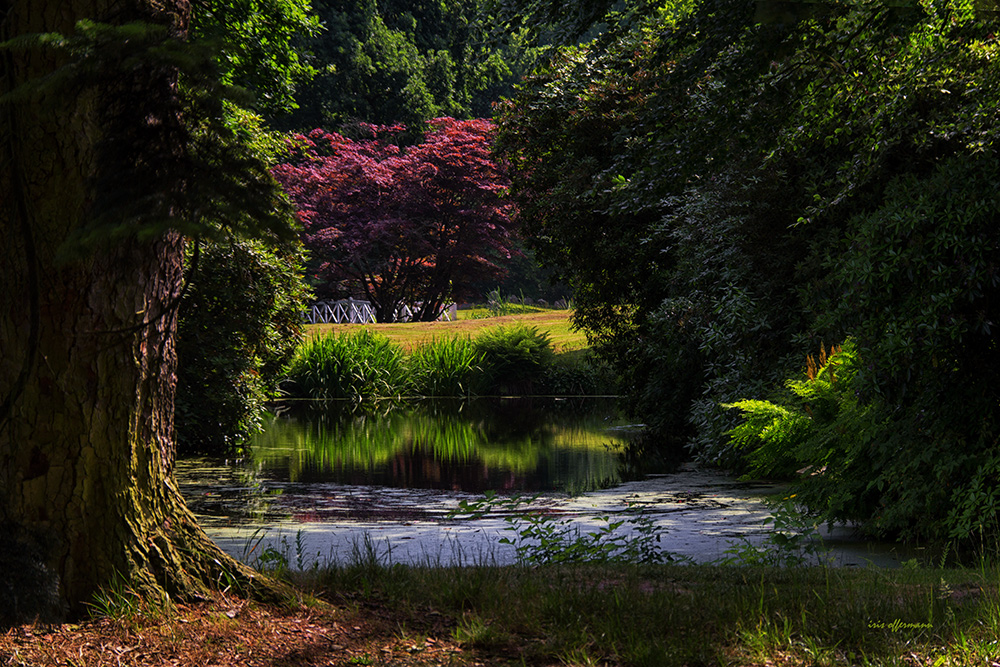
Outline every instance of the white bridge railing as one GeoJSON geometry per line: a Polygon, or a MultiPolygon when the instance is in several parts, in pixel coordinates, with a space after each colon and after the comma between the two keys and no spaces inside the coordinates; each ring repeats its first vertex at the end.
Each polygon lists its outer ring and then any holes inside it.
{"type": "MultiPolygon", "coordinates": [[[[376,322],[374,307],[367,301],[348,299],[331,302],[323,301],[314,303],[304,313],[304,319],[308,324],[329,323],[344,323],[367,324],[376,322]]],[[[396,313],[396,322],[408,322],[412,320],[413,312],[408,306],[402,305],[396,313]]],[[[439,319],[452,322],[456,317],[456,304],[451,304],[442,313],[439,319]]]]}
{"type": "Polygon", "coordinates": [[[332,302],[320,301],[311,305],[304,315],[306,322],[311,324],[326,323],[375,323],[375,311],[369,302],[349,299],[332,302]]]}

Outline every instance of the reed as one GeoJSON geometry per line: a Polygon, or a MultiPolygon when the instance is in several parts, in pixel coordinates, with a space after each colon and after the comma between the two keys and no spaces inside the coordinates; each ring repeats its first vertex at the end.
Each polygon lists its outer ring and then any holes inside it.
{"type": "Polygon", "coordinates": [[[436,339],[415,348],[408,360],[411,393],[424,396],[447,397],[468,396],[478,389],[477,384],[481,382],[483,372],[481,367],[482,355],[469,337],[452,336],[447,338],[436,339]]]}
{"type": "Polygon", "coordinates": [[[351,332],[312,338],[300,346],[287,371],[287,379],[283,389],[287,395],[298,398],[358,400],[397,396],[406,391],[407,375],[402,348],[385,336],[367,329],[359,329],[351,332]]]}

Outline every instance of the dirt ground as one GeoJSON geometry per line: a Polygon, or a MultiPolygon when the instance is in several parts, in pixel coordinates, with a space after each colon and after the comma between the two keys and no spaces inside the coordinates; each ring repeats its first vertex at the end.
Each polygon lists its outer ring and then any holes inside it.
{"type": "Polygon", "coordinates": [[[357,602],[338,608],[323,605],[292,610],[266,606],[221,595],[213,601],[191,605],[176,605],[168,612],[138,612],[114,619],[102,618],[82,623],[51,626],[28,625],[13,628],[0,635],[0,665],[41,667],[58,666],[85,667],[97,666],[174,667],[308,667],[353,665],[452,666],[469,667],[507,662],[499,656],[478,656],[452,639],[453,623],[433,610],[417,618],[409,616],[404,620],[397,613],[376,604],[357,602]]]}

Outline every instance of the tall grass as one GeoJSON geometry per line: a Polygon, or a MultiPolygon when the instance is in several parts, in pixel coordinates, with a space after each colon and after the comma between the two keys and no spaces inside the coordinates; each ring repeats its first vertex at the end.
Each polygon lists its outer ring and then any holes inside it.
{"type": "Polygon", "coordinates": [[[482,329],[475,338],[455,336],[437,339],[415,346],[408,355],[387,337],[368,328],[311,338],[300,347],[289,366],[283,389],[286,395],[294,398],[359,400],[403,396],[463,397],[472,395],[541,393],[567,395],[607,394],[611,383],[608,372],[595,364],[583,350],[557,357],[548,334],[533,326],[517,323],[482,329]]]}
{"type": "Polygon", "coordinates": [[[530,326],[519,323],[507,325],[484,329],[475,339],[475,347],[481,355],[484,372],[484,385],[495,393],[530,394],[540,383],[555,357],[548,334],[530,326]]]}
{"type": "Polygon", "coordinates": [[[470,337],[456,337],[437,339],[418,347],[411,353],[407,364],[410,375],[410,389],[412,393],[425,396],[445,397],[468,396],[479,389],[477,385],[482,379],[481,355],[470,337]]]}
{"type": "Polygon", "coordinates": [[[419,626],[430,610],[451,629],[451,637],[487,664],[552,664],[675,667],[698,665],[831,665],[879,667],[886,665],[992,665],[997,657],[998,594],[996,570],[979,573],[971,570],[723,567],[699,565],[551,565],[535,567],[498,567],[488,563],[465,568],[390,566],[368,560],[320,568],[307,575],[310,587],[332,600],[366,601],[394,611],[400,632],[419,626]]]}
{"type": "Polygon", "coordinates": [[[399,395],[405,391],[408,375],[401,347],[393,343],[385,336],[365,329],[359,331],[309,339],[301,346],[290,364],[284,389],[289,396],[318,399],[349,399],[356,400],[399,395]]]}

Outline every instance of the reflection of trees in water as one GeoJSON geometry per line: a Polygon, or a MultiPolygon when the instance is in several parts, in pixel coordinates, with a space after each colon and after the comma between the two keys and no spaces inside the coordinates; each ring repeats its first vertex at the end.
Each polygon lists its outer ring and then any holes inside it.
{"type": "Polygon", "coordinates": [[[572,404],[568,401],[476,400],[464,402],[434,401],[397,405],[392,409],[360,410],[324,404],[327,409],[292,412],[274,422],[253,444],[254,459],[277,476],[287,474],[290,481],[307,482],[331,481],[352,484],[479,491],[492,489],[530,491],[559,489],[578,492],[606,485],[617,478],[617,457],[608,447],[619,444],[606,433],[608,415],[614,415],[613,403],[572,404]]]}

